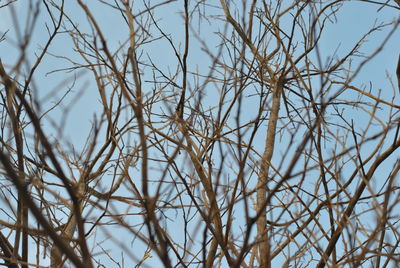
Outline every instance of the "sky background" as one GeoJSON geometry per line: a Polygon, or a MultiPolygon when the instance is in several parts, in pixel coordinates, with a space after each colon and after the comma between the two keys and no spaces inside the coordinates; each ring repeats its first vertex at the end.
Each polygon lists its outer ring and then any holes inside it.
{"type": "MultiPolygon", "coordinates": [[[[101,107],[97,90],[90,73],[83,71],[66,71],[61,69],[69,66],[66,60],[82,61],[75,52],[67,32],[56,37],[35,76],[33,88],[41,105],[40,109],[44,111],[53,106],[63,95],[66,87],[74,85],[73,89],[58,108],[53,111],[42,121],[48,135],[61,138],[66,141],[62,146],[76,152],[81,151],[91,128],[93,117],[101,107]]],[[[348,52],[357,41],[373,27],[382,24],[391,23],[399,19],[399,10],[388,8],[379,9],[378,5],[370,4],[360,1],[350,1],[345,3],[334,20],[328,22],[319,46],[320,55],[323,64],[327,64],[332,57],[338,58],[348,52]]],[[[397,86],[395,70],[400,50],[400,31],[396,30],[381,51],[360,70],[353,83],[361,87],[371,88],[371,92],[381,92],[381,98],[391,102],[393,94],[398,97],[398,92],[393,92],[392,82],[397,86]]],[[[7,32],[7,40],[0,43],[0,56],[5,66],[12,67],[20,55],[17,45],[16,31],[16,22],[25,30],[29,12],[29,5],[36,1],[17,1],[14,5],[18,21],[13,21],[9,8],[0,9],[0,33],[7,32]]],[[[112,51],[118,48],[127,38],[128,31],[126,25],[118,12],[97,1],[87,1],[103,32],[112,51]]],[[[157,8],[154,13],[154,17],[178,47],[183,48],[183,34],[182,0],[171,4],[157,8]]],[[[151,58],[157,61],[158,66],[165,71],[176,68],[176,58],[171,48],[164,39],[143,46],[143,60],[151,58]]],[[[45,24],[49,24],[48,15],[42,6],[26,55],[32,65],[35,58],[35,54],[39,53],[48,37],[45,24]]],[[[190,44],[189,61],[189,70],[197,70],[206,75],[212,60],[201,51],[203,45],[193,37],[190,44]]],[[[217,51],[220,42],[215,33],[224,29],[224,24],[209,23],[205,20],[193,22],[193,28],[197,30],[197,24],[201,24],[200,38],[204,40],[210,50],[217,51]]],[[[92,32],[83,12],[75,1],[66,1],[65,5],[66,11],[83,32],[92,32]]],[[[369,55],[382,41],[393,27],[388,26],[368,37],[361,50],[369,55]]],[[[108,235],[103,233],[97,235],[129,247],[133,241],[126,238],[127,233],[115,232],[108,235]]],[[[360,131],[369,118],[359,112],[347,110],[346,118],[355,120],[360,131]]],[[[170,235],[176,237],[183,237],[178,215],[170,215],[176,222],[170,223],[176,231],[170,235]]],[[[278,146],[273,160],[279,163],[286,152],[286,148],[278,146]]],[[[114,243],[105,243],[117,261],[122,259],[114,243]]],[[[212,92],[217,89],[210,87],[204,95],[211,106],[215,100],[212,92]]],[[[159,262],[156,256],[144,262],[150,267],[157,267],[159,262]]],[[[221,10],[213,7],[207,7],[207,11],[221,16],[221,10]]],[[[141,255],[138,251],[144,251],[145,247],[140,248],[135,245],[132,251],[137,256],[141,255]]],[[[125,267],[131,267],[136,261],[126,257],[125,267]]],[[[393,162],[388,161],[387,170],[381,170],[382,174],[388,173],[393,162]]],[[[264,147],[264,138],[260,136],[258,141],[260,148],[264,147]]],[[[352,64],[357,65],[365,59],[360,55],[359,62],[355,60],[352,64]]],[[[151,77],[151,73],[145,73],[144,80],[151,77]]],[[[373,148],[363,147],[363,151],[366,153],[373,148]]],[[[113,263],[106,263],[106,267],[115,267],[113,263]]],[[[138,3],[137,10],[142,9],[141,3],[138,3]]],[[[346,94],[354,94],[349,92],[340,96],[346,99],[346,94]]],[[[275,264],[279,265],[281,260],[277,259],[275,264]]],[[[389,111],[382,110],[382,116],[389,111]]],[[[148,90],[152,90],[149,84],[148,90]]]]}

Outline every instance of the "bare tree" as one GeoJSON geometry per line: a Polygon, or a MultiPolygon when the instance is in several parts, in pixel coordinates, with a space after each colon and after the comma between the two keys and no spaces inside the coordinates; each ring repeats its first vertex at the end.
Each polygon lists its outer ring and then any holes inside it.
{"type": "Polygon", "coordinates": [[[398,33],[400,5],[398,1],[262,1],[172,1],[107,1],[22,0],[0,3],[0,17],[9,28],[0,30],[1,123],[0,180],[1,211],[0,250],[4,266],[9,267],[263,267],[383,267],[399,265],[399,218],[400,190],[398,181],[400,136],[398,94],[399,64],[397,60],[379,68],[373,68],[374,61],[383,57],[398,33]],[[341,23],[359,9],[358,19],[370,21],[349,34],[341,23]],[[374,72],[381,76],[378,81],[369,78],[374,72]]]}

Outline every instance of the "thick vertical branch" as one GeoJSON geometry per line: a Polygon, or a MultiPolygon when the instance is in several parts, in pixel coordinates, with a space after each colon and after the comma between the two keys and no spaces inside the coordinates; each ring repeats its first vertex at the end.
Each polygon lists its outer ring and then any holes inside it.
{"type": "MultiPolygon", "coordinates": [[[[22,178],[24,173],[24,157],[23,142],[21,124],[19,118],[19,113],[15,113],[19,108],[17,102],[15,98],[15,92],[16,88],[12,88],[6,91],[7,105],[7,109],[10,119],[12,126],[16,147],[18,172],[20,173],[22,178]]],[[[18,255],[20,240],[21,242],[20,235],[22,231],[22,261],[27,263],[28,257],[28,236],[26,232],[28,224],[28,209],[22,198],[22,193],[18,191],[18,197],[17,218],[16,225],[18,228],[15,236],[14,255],[18,255]]],[[[27,268],[26,264],[23,264],[22,268],[27,268]]]]}
{"type": "Polygon", "coordinates": [[[257,234],[259,241],[259,247],[260,267],[264,268],[271,267],[270,244],[268,235],[267,218],[266,211],[267,199],[266,199],[268,188],[268,178],[270,163],[273,156],[277,124],[279,116],[280,103],[283,86],[283,80],[279,79],[277,82],[272,95],[272,106],[270,112],[265,147],[261,162],[260,171],[258,178],[257,189],[257,210],[261,211],[257,220],[257,234]]]}
{"type": "Polygon", "coordinates": [[[184,53],[182,61],[183,76],[181,97],[177,107],[177,111],[179,118],[183,119],[186,94],[187,84],[187,59],[189,51],[189,19],[188,4],[188,0],[184,0],[185,20],[185,25],[184,23],[185,31],[185,46],[184,53]]]}

